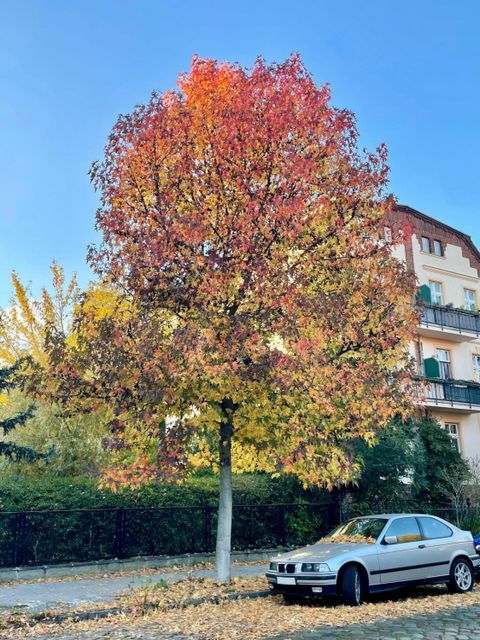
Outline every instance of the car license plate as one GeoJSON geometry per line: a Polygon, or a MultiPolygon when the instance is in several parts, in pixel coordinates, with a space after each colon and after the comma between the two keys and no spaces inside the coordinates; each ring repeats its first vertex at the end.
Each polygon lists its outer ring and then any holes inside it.
{"type": "Polygon", "coordinates": [[[278,584],[289,585],[295,585],[296,583],[295,578],[293,577],[286,577],[278,576],[277,578],[277,582],[278,584]]]}

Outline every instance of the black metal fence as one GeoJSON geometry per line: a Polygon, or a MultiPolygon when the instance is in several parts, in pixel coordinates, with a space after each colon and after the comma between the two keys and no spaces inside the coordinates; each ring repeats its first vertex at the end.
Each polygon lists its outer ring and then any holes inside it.
{"type": "MultiPolygon", "coordinates": [[[[25,566],[154,555],[179,555],[189,553],[213,551],[217,524],[216,508],[209,506],[193,507],[168,507],[147,509],[135,508],[15,512],[0,512],[0,566],[25,566]]],[[[234,549],[270,548],[303,544],[314,541],[337,525],[340,520],[339,505],[320,503],[282,504],[236,505],[233,509],[232,545],[234,549]]]]}

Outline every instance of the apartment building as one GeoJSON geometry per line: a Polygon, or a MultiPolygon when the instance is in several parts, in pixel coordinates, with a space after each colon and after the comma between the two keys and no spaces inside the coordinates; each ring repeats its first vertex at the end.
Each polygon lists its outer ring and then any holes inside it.
{"type": "MultiPolygon", "coordinates": [[[[426,380],[425,392],[419,402],[420,408],[431,413],[449,433],[464,458],[480,458],[480,317],[478,310],[480,305],[480,253],[469,236],[410,207],[399,204],[393,214],[392,225],[401,224],[412,231],[403,244],[394,247],[394,254],[405,263],[408,269],[416,274],[419,286],[418,297],[422,313],[416,341],[410,347],[417,364],[418,374],[426,380]]],[[[391,229],[387,226],[384,231],[386,241],[391,237],[391,229]]]]}

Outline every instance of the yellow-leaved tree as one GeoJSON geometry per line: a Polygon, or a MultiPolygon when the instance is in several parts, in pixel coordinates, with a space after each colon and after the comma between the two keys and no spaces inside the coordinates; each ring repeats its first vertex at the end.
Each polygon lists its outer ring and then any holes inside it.
{"type": "MultiPolygon", "coordinates": [[[[103,440],[108,434],[108,426],[111,415],[104,402],[86,412],[80,413],[69,410],[69,405],[57,402],[48,396],[48,373],[50,365],[47,346],[50,337],[58,333],[73,341],[72,316],[75,305],[80,303],[80,294],[75,273],[67,280],[63,267],[54,261],[51,266],[51,283],[49,287],[42,287],[37,299],[15,271],[11,275],[13,291],[9,307],[1,311],[0,322],[0,362],[5,366],[11,366],[18,386],[14,385],[0,396],[0,420],[10,420],[10,416],[27,415],[20,429],[8,433],[2,442],[13,446],[12,450],[43,451],[53,452],[46,461],[44,456],[17,457],[25,475],[47,474],[57,476],[97,475],[110,458],[103,446],[103,440]]],[[[108,312],[111,297],[106,290],[92,285],[82,299],[92,300],[99,317],[108,312]]],[[[6,462],[5,473],[10,469],[6,462]]],[[[18,464],[14,471],[18,474],[18,464]]]]}
{"type": "Polygon", "coordinates": [[[47,357],[45,349],[46,337],[48,331],[55,329],[65,334],[70,333],[70,323],[73,306],[78,298],[79,292],[75,273],[67,283],[63,267],[54,261],[51,266],[52,281],[51,291],[42,286],[40,298],[36,300],[15,271],[11,275],[13,293],[8,308],[1,310],[0,323],[0,362],[11,364],[26,356],[32,357],[37,363],[47,366],[47,357]]]}

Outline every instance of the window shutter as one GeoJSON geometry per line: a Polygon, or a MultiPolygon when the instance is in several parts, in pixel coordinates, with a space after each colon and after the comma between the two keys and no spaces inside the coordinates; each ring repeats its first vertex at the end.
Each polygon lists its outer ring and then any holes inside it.
{"type": "Polygon", "coordinates": [[[429,358],[426,358],[424,361],[425,376],[429,378],[440,378],[440,370],[439,363],[437,359],[433,357],[429,358]]]}
{"type": "Polygon", "coordinates": [[[431,303],[431,291],[429,286],[427,285],[422,285],[418,290],[416,294],[416,300],[418,304],[426,304],[430,305],[431,303]]]}

